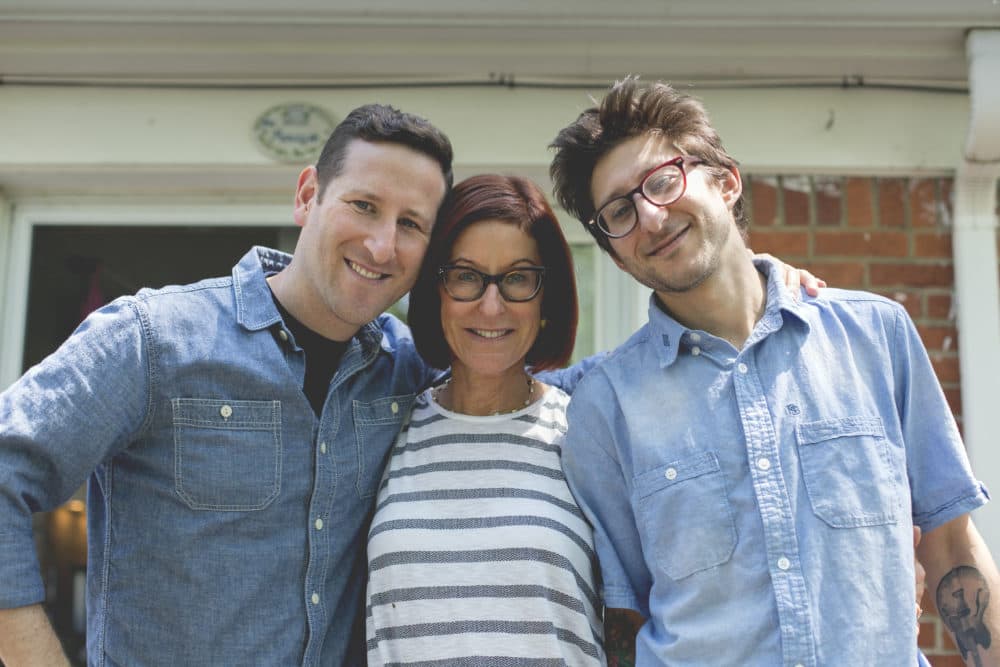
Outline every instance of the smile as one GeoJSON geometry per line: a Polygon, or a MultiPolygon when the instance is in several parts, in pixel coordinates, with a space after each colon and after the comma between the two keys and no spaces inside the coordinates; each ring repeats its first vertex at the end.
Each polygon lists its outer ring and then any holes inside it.
{"type": "Polygon", "coordinates": [[[356,273],[362,277],[373,280],[388,277],[388,274],[385,274],[371,271],[359,264],[350,260],[345,260],[348,266],[356,273]]]}
{"type": "Polygon", "coordinates": [[[470,332],[480,337],[488,339],[497,339],[512,332],[512,329],[491,330],[481,329],[469,329],[470,332]]]}
{"type": "Polygon", "coordinates": [[[686,225],[674,234],[668,237],[662,242],[654,246],[648,255],[660,255],[672,252],[683,239],[690,228],[690,225],[686,225]]]}

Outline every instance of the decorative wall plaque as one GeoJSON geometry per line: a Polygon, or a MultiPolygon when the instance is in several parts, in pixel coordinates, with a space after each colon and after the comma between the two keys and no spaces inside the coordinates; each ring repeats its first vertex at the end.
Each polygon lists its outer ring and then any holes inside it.
{"type": "Polygon", "coordinates": [[[257,144],[266,155],[278,161],[293,163],[302,163],[315,162],[335,125],[332,115],[322,108],[308,103],[288,103],[275,106],[262,113],[254,123],[253,134],[257,144]]]}

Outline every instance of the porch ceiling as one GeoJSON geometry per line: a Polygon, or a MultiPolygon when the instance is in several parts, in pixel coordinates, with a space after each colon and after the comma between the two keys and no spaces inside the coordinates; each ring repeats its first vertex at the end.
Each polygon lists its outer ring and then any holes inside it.
{"type": "Polygon", "coordinates": [[[626,73],[702,85],[814,85],[847,84],[925,86],[965,89],[967,73],[965,37],[970,28],[1000,28],[1000,0],[910,0],[815,2],[763,0],[752,2],[637,0],[616,3],[592,0],[508,0],[504,2],[425,0],[419,3],[402,0],[241,0],[0,0],[0,75],[3,83],[86,83],[262,86],[307,85],[320,86],[437,83],[600,87],[626,73]]]}

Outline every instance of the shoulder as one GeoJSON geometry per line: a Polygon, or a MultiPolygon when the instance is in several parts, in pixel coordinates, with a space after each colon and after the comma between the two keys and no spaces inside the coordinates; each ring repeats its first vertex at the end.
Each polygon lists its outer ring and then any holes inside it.
{"type": "Polygon", "coordinates": [[[186,303],[194,301],[218,301],[223,298],[228,302],[233,301],[233,278],[228,276],[208,278],[193,283],[182,285],[169,285],[158,288],[143,288],[133,298],[137,304],[150,308],[169,308],[172,303],[186,303]]]}
{"type": "Polygon", "coordinates": [[[812,297],[805,295],[800,303],[805,307],[850,309],[858,311],[871,310],[894,312],[903,309],[903,305],[896,301],[875,293],[858,290],[853,290],[834,288],[823,288],[818,296],[812,297]]]}
{"type": "Polygon", "coordinates": [[[818,297],[804,297],[794,310],[810,321],[820,321],[833,319],[843,323],[852,321],[865,326],[873,325],[892,328],[901,320],[907,320],[908,316],[904,307],[901,303],[880,295],[863,291],[832,288],[824,288],[818,297]]]}
{"type": "Polygon", "coordinates": [[[653,363],[660,366],[656,348],[651,344],[656,336],[653,328],[648,322],[629,337],[624,343],[612,350],[582,378],[573,393],[573,397],[586,396],[591,392],[599,392],[623,382],[628,382],[628,378],[648,367],[648,364],[653,363]]]}

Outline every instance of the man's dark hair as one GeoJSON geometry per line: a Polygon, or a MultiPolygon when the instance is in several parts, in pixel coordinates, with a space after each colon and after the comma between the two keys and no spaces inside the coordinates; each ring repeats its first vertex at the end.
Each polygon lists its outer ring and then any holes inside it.
{"type": "MultiPolygon", "coordinates": [[[[622,142],[642,134],[658,134],[667,138],[684,154],[702,159],[713,176],[720,180],[726,177],[726,171],[736,168],[738,164],[723,148],[720,137],[711,124],[707,112],[699,100],[678,91],[668,84],[660,82],[642,86],[635,77],[628,77],[614,85],[598,106],[587,109],[572,124],[561,130],[550,146],[557,150],[550,169],[556,199],[563,208],[578,219],[604,250],[612,252],[608,238],[594,225],[589,224],[596,211],[591,195],[591,180],[596,163],[622,142]]],[[[738,229],[745,236],[747,225],[742,195],[732,209],[738,229]]]]}
{"type": "Polygon", "coordinates": [[[451,364],[452,352],[444,336],[441,320],[441,290],[438,269],[449,262],[454,244],[462,232],[479,221],[502,221],[516,226],[535,240],[545,272],[540,316],[546,321],[527,354],[526,362],[534,372],[565,366],[573,353],[578,318],[578,305],[571,252],[554,213],[537,185],[522,177],[487,174],[466,178],[451,190],[439,212],[419,276],[410,294],[408,320],[418,352],[433,366],[443,369],[451,364]]]}
{"type": "Polygon", "coordinates": [[[317,200],[321,200],[329,182],[341,173],[349,144],[356,139],[377,143],[392,143],[402,145],[428,156],[439,163],[448,189],[453,185],[453,173],[452,169],[453,151],[450,141],[444,133],[424,118],[400,111],[391,106],[380,104],[367,104],[354,109],[335,128],[328,139],[316,163],[318,190],[317,200]]]}

